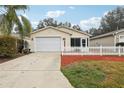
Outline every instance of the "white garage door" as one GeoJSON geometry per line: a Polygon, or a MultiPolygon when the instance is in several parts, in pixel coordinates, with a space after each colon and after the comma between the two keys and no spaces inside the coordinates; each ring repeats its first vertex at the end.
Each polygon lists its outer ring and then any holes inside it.
{"type": "Polygon", "coordinates": [[[124,42],[124,36],[120,36],[119,41],[120,42],[124,42]]]}
{"type": "Polygon", "coordinates": [[[36,51],[45,51],[43,52],[47,51],[45,52],[49,51],[47,52],[52,51],[60,51],[61,49],[61,39],[57,37],[49,37],[51,38],[47,37],[39,37],[35,38],[35,45],[36,51]]]}

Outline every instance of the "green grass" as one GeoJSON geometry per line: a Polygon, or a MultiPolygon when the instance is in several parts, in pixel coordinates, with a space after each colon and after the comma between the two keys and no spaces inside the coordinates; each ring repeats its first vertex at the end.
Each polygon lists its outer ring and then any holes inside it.
{"type": "Polygon", "coordinates": [[[77,88],[120,88],[124,87],[124,62],[118,62],[102,61],[80,61],[82,62],[78,62],[62,67],[62,69],[61,69],[63,73],[68,79],[72,85],[73,86],[77,88]]]}

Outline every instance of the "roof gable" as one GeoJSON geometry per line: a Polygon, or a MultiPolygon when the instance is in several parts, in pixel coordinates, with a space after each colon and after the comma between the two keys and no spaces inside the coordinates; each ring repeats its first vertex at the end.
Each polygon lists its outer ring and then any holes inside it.
{"type": "Polygon", "coordinates": [[[63,33],[65,33],[71,35],[70,33],[64,31],[51,26],[48,26],[48,27],[36,30],[33,32],[32,33],[32,34],[37,33],[43,31],[45,31],[47,29],[53,29],[57,31],[59,31],[63,33]]]}
{"type": "Polygon", "coordinates": [[[67,29],[71,31],[74,31],[78,33],[90,36],[92,36],[92,35],[87,33],[83,31],[81,31],[67,27],[60,26],[57,28],[63,28],[67,29]]]}
{"type": "Polygon", "coordinates": [[[65,27],[60,27],[62,26],[57,27],[49,26],[44,28],[36,30],[33,32],[31,33],[33,34],[38,32],[43,31],[47,29],[51,29],[50,28],[64,33],[72,35],[72,34],[63,30],[62,30],[58,28],[62,28],[69,29],[71,31],[75,31],[75,32],[89,36],[91,36],[91,35],[85,32],[79,31],[71,28],[65,27]]]}

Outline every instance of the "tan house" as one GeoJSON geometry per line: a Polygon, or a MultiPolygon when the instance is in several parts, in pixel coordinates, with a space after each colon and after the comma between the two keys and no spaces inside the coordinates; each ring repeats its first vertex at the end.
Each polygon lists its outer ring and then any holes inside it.
{"type": "Polygon", "coordinates": [[[116,46],[116,44],[120,42],[124,42],[124,29],[120,29],[122,30],[114,31],[104,34],[100,35],[90,38],[90,46],[116,46]]]}
{"type": "Polygon", "coordinates": [[[31,51],[35,52],[38,51],[45,52],[49,51],[47,52],[52,51],[63,51],[64,49],[64,47],[87,47],[89,44],[89,40],[90,34],[89,34],[85,32],[76,30],[66,27],[54,27],[50,26],[42,29],[39,29],[33,32],[32,32],[31,36],[31,40],[30,45],[31,51]]]}

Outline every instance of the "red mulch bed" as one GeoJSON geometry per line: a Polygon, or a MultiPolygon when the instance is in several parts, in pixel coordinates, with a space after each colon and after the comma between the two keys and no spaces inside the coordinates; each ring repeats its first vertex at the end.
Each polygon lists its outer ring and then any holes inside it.
{"type": "Polygon", "coordinates": [[[104,60],[107,61],[105,60],[109,61],[122,62],[124,62],[124,56],[87,56],[73,55],[63,55],[65,56],[61,56],[61,65],[64,66],[72,63],[77,61],[86,60],[104,60]]]}

